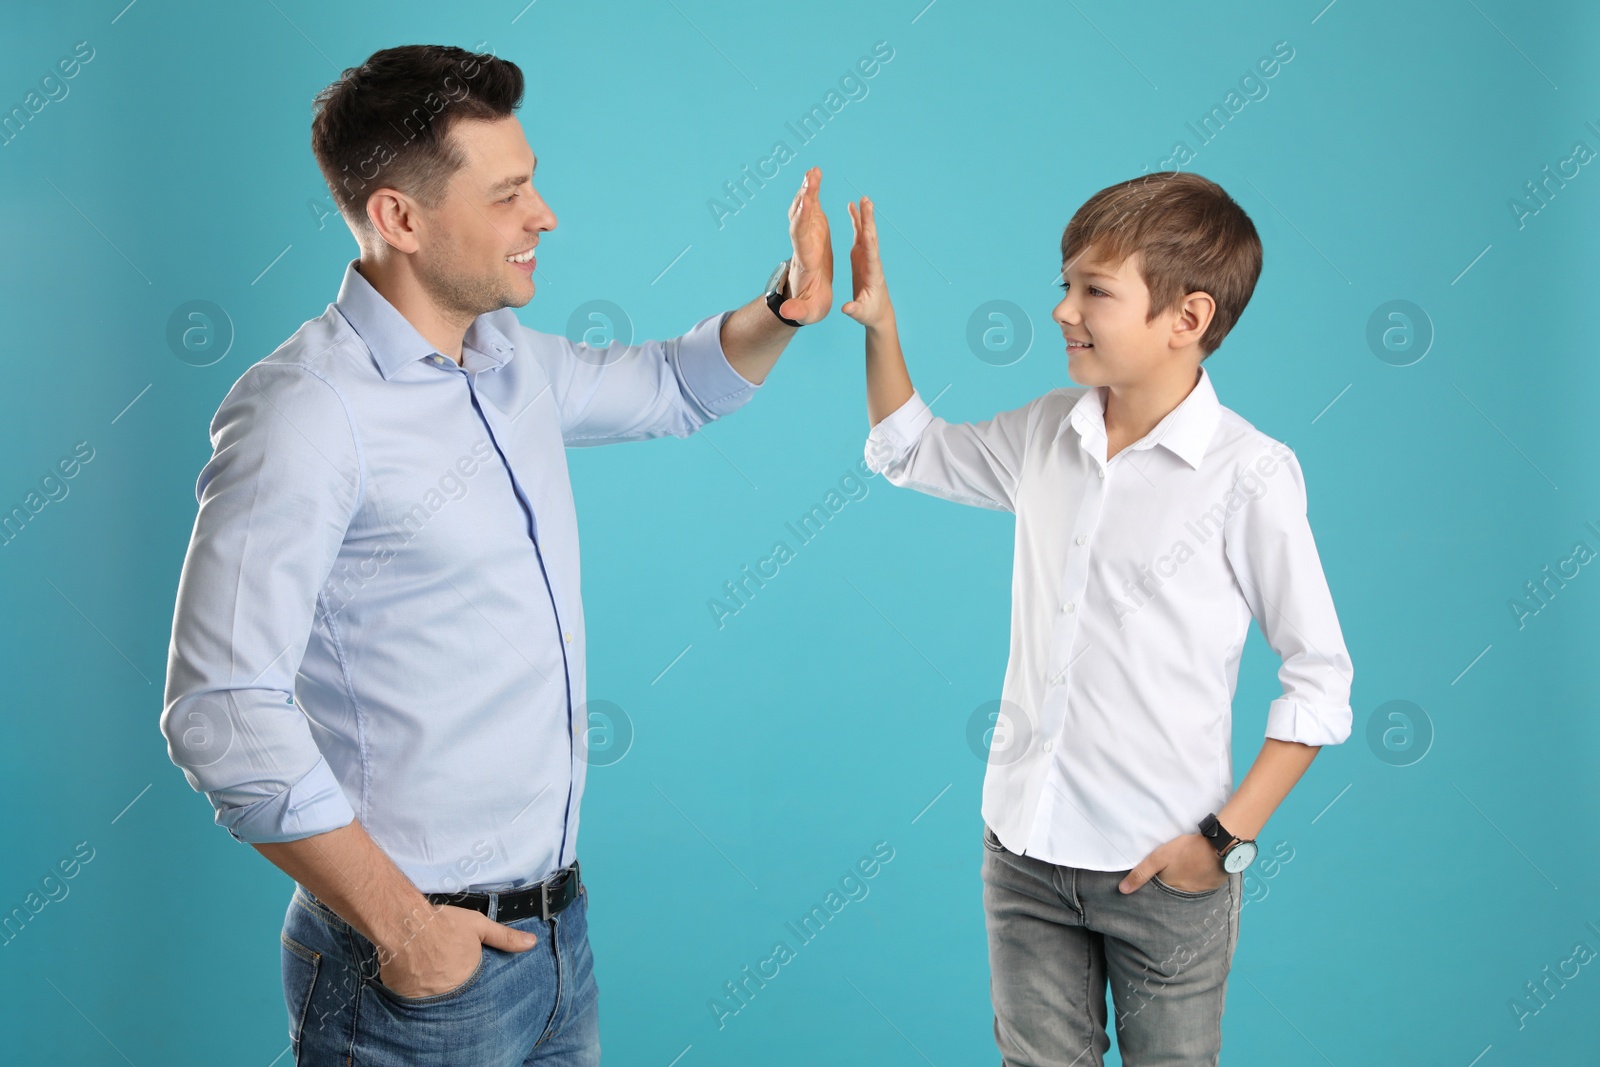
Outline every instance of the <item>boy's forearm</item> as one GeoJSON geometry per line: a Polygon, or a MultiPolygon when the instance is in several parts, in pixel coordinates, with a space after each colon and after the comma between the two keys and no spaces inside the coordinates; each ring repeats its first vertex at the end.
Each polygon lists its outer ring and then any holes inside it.
{"type": "Polygon", "coordinates": [[[292,841],[254,844],[257,850],[363,934],[386,956],[401,947],[435,908],[370,837],[357,819],[335,830],[292,841]]]}
{"type": "Polygon", "coordinates": [[[1320,747],[1268,738],[1237,790],[1217,815],[1218,819],[1228,832],[1244,840],[1256,838],[1272,814],[1307,769],[1319,751],[1320,747]]]}
{"type": "Polygon", "coordinates": [[[884,418],[904,405],[914,391],[905,363],[894,318],[891,312],[879,325],[867,328],[865,334],[867,396],[870,426],[875,426],[884,418]]]}

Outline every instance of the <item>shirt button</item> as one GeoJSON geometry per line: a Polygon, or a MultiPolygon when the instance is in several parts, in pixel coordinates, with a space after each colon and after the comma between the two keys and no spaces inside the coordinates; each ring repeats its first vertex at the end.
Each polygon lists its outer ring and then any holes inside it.
{"type": "Polygon", "coordinates": [[[1081,546],[1085,544],[1087,539],[1085,535],[1079,535],[1076,539],[1076,543],[1081,546]]]}
{"type": "Polygon", "coordinates": [[[572,635],[570,631],[564,633],[564,638],[567,643],[571,643],[572,639],[572,635]]]}
{"type": "Polygon", "coordinates": [[[1063,613],[1072,613],[1075,609],[1074,602],[1069,600],[1062,604],[1061,609],[1063,613]]]}
{"type": "Polygon", "coordinates": [[[1105,471],[1102,469],[1097,469],[1097,476],[1101,479],[1105,479],[1105,471]]]}
{"type": "Polygon", "coordinates": [[[1043,751],[1047,753],[1051,752],[1053,749],[1053,741],[1047,739],[1042,746],[1043,751]]]}

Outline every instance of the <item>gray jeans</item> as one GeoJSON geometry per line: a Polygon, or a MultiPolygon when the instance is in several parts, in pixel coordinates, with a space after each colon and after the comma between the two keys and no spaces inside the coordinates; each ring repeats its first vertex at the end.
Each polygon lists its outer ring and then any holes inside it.
{"type": "Polygon", "coordinates": [[[1125,1067],[1196,1067],[1218,1064],[1227,977],[1237,939],[1243,875],[1234,873],[1217,889],[1195,893],[1175,889],[1154,878],[1129,895],[1116,888],[1127,871],[1095,871],[1062,866],[1008,852],[986,826],[984,832],[983,893],[988,937],[995,1036],[1005,1067],[1099,1067],[1110,1042],[1106,1032],[1106,988],[1111,990],[1119,1052],[1125,1067]]]}

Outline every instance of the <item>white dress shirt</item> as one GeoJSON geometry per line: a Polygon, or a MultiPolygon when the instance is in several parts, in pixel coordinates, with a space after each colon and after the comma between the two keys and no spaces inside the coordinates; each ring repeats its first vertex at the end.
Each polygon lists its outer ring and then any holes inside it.
{"type": "Polygon", "coordinates": [[[1252,616],[1281,661],[1282,694],[1267,707],[1265,736],[1317,746],[1342,742],[1350,734],[1352,668],[1309,524],[1303,474],[1293,452],[1220,404],[1203,366],[1193,391],[1145,436],[1107,460],[1103,388],[1060,388],[982,423],[951,424],[933,414],[917,393],[869,432],[867,462],[894,483],[947,499],[1016,514],[1010,652],[983,790],[982,817],[1008,849],[1061,865],[1105,871],[1130,869],[1158,845],[1196,829],[1203,816],[1220,810],[1235,788],[1231,752],[1232,702],[1240,659],[1252,616]]]}

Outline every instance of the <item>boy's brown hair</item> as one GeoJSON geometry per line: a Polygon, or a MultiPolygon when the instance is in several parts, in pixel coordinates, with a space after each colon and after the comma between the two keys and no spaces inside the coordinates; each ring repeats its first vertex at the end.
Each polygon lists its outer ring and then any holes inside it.
{"type": "Polygon", "coordinates": [[[1169,171],[1146,174],[1102,189],[1081,206],[1066,226],[1061,243],[1063,262],[1069,265],[1088,251],[1114,265],[1135,251],[1141,253],[1141,274],[1151,296],[1146,322],[1177,306],[1186,294],[1203,290],[1215,300],[1215,313],[1200,341],[1204,359],[1217,349],[1238,319],[1250,299],[1262,266],[1262,247],[1253,223],[1243,209],[1216,183],[1190,172],[1169,171]]]}

